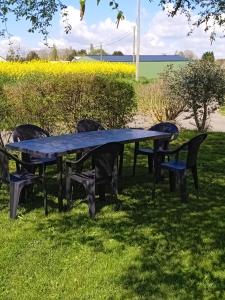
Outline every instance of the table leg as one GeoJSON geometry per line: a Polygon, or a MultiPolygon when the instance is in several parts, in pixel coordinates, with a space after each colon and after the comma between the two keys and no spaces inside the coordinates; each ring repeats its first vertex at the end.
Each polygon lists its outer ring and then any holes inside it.
{"type": "Polygon", "coordinates": [[[159,145],[159,141],[157,138],[155,141],[154,139],[153,154],[153,175],[152,192],[152,197],[153,201],[155,199],[155,195],[156,185],[159,181],[160,179],[160,160],[158,154],[159,145]]]}
{"type": "Polygon", "coordinates": [[[57,164],[58,180],[58,205],[59,211],[62,211],[63,209],[63,173],[62,175],[63,171],[63,161],[62,157],[58,157],[57,160],[57,164]]]}

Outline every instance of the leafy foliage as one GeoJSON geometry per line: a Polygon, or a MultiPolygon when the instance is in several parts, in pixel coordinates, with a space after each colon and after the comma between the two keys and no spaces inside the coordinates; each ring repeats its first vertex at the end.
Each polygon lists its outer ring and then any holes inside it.
{"type": "Polygon", "coordinates": [[[50,60],[53,61],[57,61],[58,59],[58,51],[56,45],[54,44],[52,48],[49,57],[50,55],[50,60]]]}
{"type": "Polygon", "coordinates": [[[206,60],[212,62],[216,61],[215,60],[214,53],[212,52],[208,52],[210,51],[203,53],[202,58],[202,60],[206,60]]]}
{"type": "Polygon", "coordinates": [[[35,51],[31,51],[27,54],[26,59],[26,61],[29,61],[36,60],[40,59],[38,55],[35,51]]]}
{"type": "Polygon", "coordinates": [[[115,51],[111,54],[115,56],[120,56],[124,55],[122,51],[115,51]]]}
{"type": "Polygon", "coordinates": [[[135,108],[134,91],[132,83],[111,75],[111,76],[96,74],[79,74],[74,73],[72,74],[30,73],[15,82],[4,86],[4,95],[10,108],[10,119],[9,126],[13,127],[18,124],[27,123],[32,123],[40,126],[53,133],[59,133],[65,131],[74,132],[75,125],[79,119],[88,117],[98,120],[107,128],[123,127],[129,121],[132,116],[133,110],[135,108]]]}
{"type": "MultiPolygon", "coordinates": [[[[2,22],[3,26],[0,34],[7,34],[7,28],[6,24],[10,13],[14,15],[18,21],[22,18],[27,20],[31,23],[31,27],[29,28],[29,32],[39,31],[43,36],[47,44],[48,27],[49,29],[54,15],[59,11],[61,12],[65,26],[65,32],[68,33],[72,28],[68,21],[68,17],[67,6],[64,0],[50,0],[52,1],[36,0],[27,1],[21,0],[0,0],[0,21],[2,22]]],[[[211,40],[215,39],[216,35],[215,28],[217,25],[222,26],[225,24],[224,8],[225,4],[224,0],[215,0],[211,1],[205,0],[155,0],[164,9],[168,4],[172,5],[172,9],[167,13],[171,16],[176,15],[178,11],[184,13],[191,20],[191,11],[195,11],[199,18],[192,24],[195,26],[205,25],[205,30],[211,32],[211,40]]],[[[110,0],[109,3],[110,7],[117,12],[116,22],[118,27],[120,21],[124,19],[124,15],[123,11],[119,9],[120,0],[110,0]]],[[[86,0],[80,0],[80,16],[82,20],[84,16],[86,5],[86,0]]],[[[102,1],[97,0],[97,6],[102,1]]],[[[153,0],[149,0],[151,3],[153,0]]]]}
{"type": "Polygon", "coordinates": [[[176,97],[180,97],[184,100],[187,107],[191,114],[190,117],[194,117],[195,122],[198,130],[203,131],[207,129],[209,125],[209,118],[210,114],[216,110],[219,105],[223,104],[224,100],[225,90],[225,74],[223,69],[218,65],[214,62],[211,62],[207,60],[200,60],[198,61],[191,62],[184,67],[180,69],[176,70],[171,69],[168,73],[167,77],[169,81],[169,88],[176,97]]]}
{"type": "Polygon", "coordinates": [[[174,95],[168,86],[169,82],[165,73],[164,79],[162,75],[160,79],[151,83],[144,84],[140,84],[137,88],[138,110],[140,113],[150,115],[154,121],[159,121],[157,122],[166,121],[175,121],[178,116],[184,111],[185,105],[183,99],[174,95]]]}

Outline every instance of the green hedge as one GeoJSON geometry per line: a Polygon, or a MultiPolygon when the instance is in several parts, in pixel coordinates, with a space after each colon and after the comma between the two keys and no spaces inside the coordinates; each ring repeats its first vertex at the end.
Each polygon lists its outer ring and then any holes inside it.
{"type": "Polygon", "coordinates": [[[6,119],[7,126],[12,128],[18,124],[29,123],[39,125],[52,133],[73,132],[78,120],[82,118],[92,118],[102,123],[107,128],[115,128],[124,127],[131,118],[136,105],[133,83],[130,81],[112,76],[81,74],[68,74],[56,75],[35,73],[18,80],[4,84],[2,90],[3,94],[1,98],[7,101],[7,105],[10,109],[6,119]]]}

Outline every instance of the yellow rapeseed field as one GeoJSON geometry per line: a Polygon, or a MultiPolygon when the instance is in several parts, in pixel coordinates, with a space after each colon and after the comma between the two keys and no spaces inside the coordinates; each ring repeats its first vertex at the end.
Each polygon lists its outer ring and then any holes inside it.
{"type": "Polygon", "coordinates": [[[55,62],[35,61],[30,62],[0,62],[0,74],[18,77],[22,77],[30,73],[39,73],[58,74],[73,73],[104,74],[119,74],[127,76],[131,75],[132,76],[135,72],[135,66],[131,64],[121,63],[99,62],[74,62],[70,63],[66,62],[55,62]]]}

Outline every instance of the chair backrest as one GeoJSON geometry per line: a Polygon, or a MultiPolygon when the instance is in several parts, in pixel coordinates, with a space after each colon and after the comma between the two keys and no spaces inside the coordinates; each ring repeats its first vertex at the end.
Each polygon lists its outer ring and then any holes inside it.
{"type": "Polygon", "coordinates": [[[201,134],[193,138],[185,144],[184,145],[188,152],[187,153],[186,167],[188,168],[192,168],[192,167],[196,166],[198,154],[200,146],[205,139],[206,139],[207,135],[208,134],[201,134]]]}
{"type": "Polygon", "coordinates": [[[177,137],[179,133],[179,129],[178,128],[174,123],[166,122],[162,122],[154,125],[150,128],[148,129],[150,130],[162,132],[169,133],[171,134],[171,138],[173,138],[173,139],[177,137]]]}
{"type": "Polygon", "coordinates": [[[149,130],[157,131],[171,134],[170,138],[165,140],[166,139],[156,141],[155,143],[156,148],[162,148],[165,150],[167,149],[169,144],[172,140],[176,139],[179,133],[179,129],[178,128],[174,123],[166,122],[162,122],[157,124],[156,124],[149,128],[149,130]]]}
{"type": "Polygon", "coordinates": [[[3,148],[5,147],[4,144],[1,133],[0,131],[0,147],[3,148]]]}
{"type": "Polygon", "coordinates": [[[123,145],[119,143],[110,143],[103,145],[94,149],[92,153],[93,162],[95,167],[95,178],[96,182],[104,180],[110,180],[115,176],[117,176],[118,161],[118,157],[119,153],[121,153],[123,145]]]}
{"type": "Polygon", "coordinates": [[[49,133],[43,129],[35,125],[29,124],[23,124],[25,125],[20,125],[15,128],[13,132],[13,141],[16,142],[32,139],[39,138],[48,137],[49,135],[49,133]]]}
{"type": "Polygon", "coordinates": [[[9,157],[7,155],[7,151],[6,153],[5,149],[0,146],[0,183],[1,181],[5,182],[9,182],[10,181],[9,166],[9,157]]]}
{"type": "Polygon", "coordinates": [[[104,127],[99,123],[91,119],[84,119],[80,120],[77,124],[77,132],[84,132],[93,131],[104,130],[104,127]]]}

